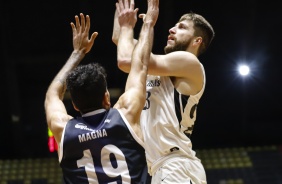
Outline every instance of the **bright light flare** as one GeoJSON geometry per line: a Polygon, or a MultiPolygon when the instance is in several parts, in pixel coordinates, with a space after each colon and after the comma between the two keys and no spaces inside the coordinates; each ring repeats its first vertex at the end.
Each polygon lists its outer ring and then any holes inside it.
{"type": "Polygon", "coordinates": [[[247,76],[250,72],[250,70],[249,66],[245,65],[240,65],[238,68],[238,70],[239,74],[243,76],[247,76]]]}

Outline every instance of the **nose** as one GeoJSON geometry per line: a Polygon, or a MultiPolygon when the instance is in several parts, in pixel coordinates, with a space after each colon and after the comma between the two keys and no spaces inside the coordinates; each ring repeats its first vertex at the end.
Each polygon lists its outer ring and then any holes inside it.
{"type": "Polygon", "coordinates": [[[174,34],[175,34],[175,27],[173,27],[169,29],[169,33],[174,34]]]}

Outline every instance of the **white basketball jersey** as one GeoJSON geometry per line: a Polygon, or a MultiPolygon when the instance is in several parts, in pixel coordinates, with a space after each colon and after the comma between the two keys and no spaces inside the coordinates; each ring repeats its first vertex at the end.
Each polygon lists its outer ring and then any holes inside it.
{"type": "Polygon", "coordinates": [[[152,173],[151,168],[155,165],[159,165],[167,159],[165,158],[171,157],[174,153],[198,160],[192,148],[192,144],[189,136],[191,135],[196,117],[196,113],[197,105],[203,93],[205,86],[205,73],[204,75],[204,83],[200,92],[195,95],[185,96],[176,91],[170,77],[155,76],[149,75],[147,77],[147,97],[145,105],[141,115],[141,125],[143,130],[146,154],[149,173],[152,173]]]}

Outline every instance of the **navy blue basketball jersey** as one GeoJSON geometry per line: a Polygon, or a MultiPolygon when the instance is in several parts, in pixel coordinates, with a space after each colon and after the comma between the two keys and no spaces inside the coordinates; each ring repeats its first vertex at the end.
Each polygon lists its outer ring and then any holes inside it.
{"type": "Polygon", "coordinates": [[[87,114],[81,117],[77,117],[70,120],[65,127],[60,148],[60,165],[62,169],[65,183],[70,184],[137,184],[146,183],[147,169],[144,150],[142,141],[136,135],[123,115],[116,109],[112,108],[107,111],[101,109],[87,114]]]}

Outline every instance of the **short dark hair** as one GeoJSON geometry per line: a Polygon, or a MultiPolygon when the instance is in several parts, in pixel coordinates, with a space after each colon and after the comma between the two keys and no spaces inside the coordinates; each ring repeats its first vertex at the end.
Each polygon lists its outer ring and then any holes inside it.
{"type": "Polygon", "coordinates": [[[80,112],[84,113],[98,109],[102,107],[102,103],[106,90],[107,90],[106,73],[105,69],[101,65],[97,63],[88,63],[90,64],[82,65],[78,66],[68,74],[66,81],[67,89],[70,93],[72,101],[80,111],[80,112]]]}
{"type": "Polygon", "coordinates": [[[205,52],[213,39],[215,35],[213,28],[209,22],[202,16],[198,14],[191,12],[181,16],[181,19],[180,17],[179,22],[186,20],[190,20],[193,21],[194,25],[195,32],[195,36],[201,36],[203,39],[201,46],[200,46],[198,55],[199,55],[205,52]]]}

